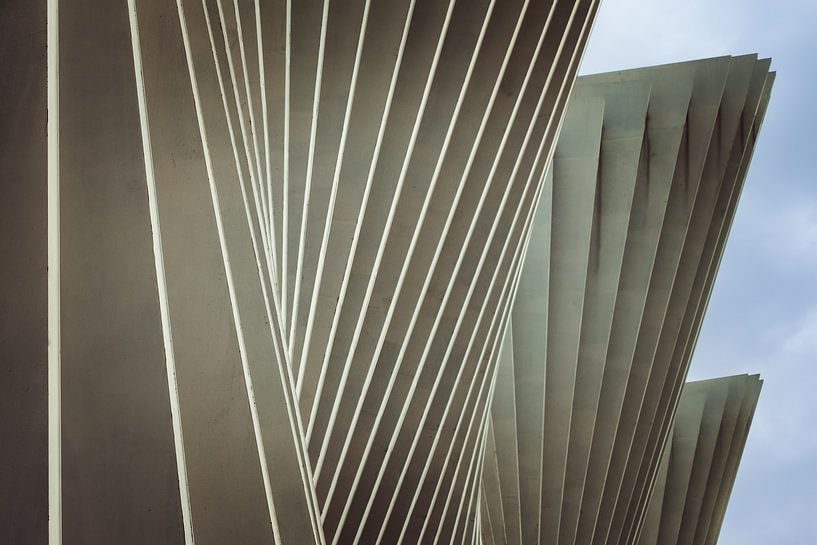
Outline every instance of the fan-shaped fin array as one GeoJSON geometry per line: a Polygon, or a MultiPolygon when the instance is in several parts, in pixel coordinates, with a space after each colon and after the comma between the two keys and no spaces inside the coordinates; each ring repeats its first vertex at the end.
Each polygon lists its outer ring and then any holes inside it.
{"type": "MultiPolygon", "coordinates": [[[[534,207],[598,1],[494,0],[118,0],[13,0],[0,7],[4,54],[14,87],[2,84],[3,103],[17,109],[1,135],[4,156],[16,156],[3,184],[2,214],[31,229],[32,237],[3,239],[3,258],[32,250],[31,262],[12,258],[13,273],[38,279],[29,293],[9,294],[14,312],[3,312],[3,363],[15,377],[3,421],[10,435],[34,433],[9,455],[22,470],[9,487],[37,490],[5,541],[22,543],[50,531],[52,543],[376,543],[455,542],[475,535],[476,496],[488,399],[534,207]]],[[[4,292],[29,285],[7,281],[4,292]]]]}
{"type": "Polygon", "coordinates": [[[703,60],[578,78],[532,228],[531,239],[500,361],[487,439],[480,496],[485,505],[479,509],[483,543],[614,544],[636,543],[650,489],[673,418],[694,345],[774,79],[768,62],[751,55],[703,60]]]}
{"type": "Polygon", "coordinates": [[[663,452],[638,541],[638,545],[714,545],[717,541],[763,381],[756,375],[742,375],[685,384],[668,442],[663,452]]]}

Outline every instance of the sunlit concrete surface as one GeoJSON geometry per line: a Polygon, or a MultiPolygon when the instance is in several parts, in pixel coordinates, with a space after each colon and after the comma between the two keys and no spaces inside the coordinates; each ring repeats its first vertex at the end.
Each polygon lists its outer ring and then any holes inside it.
{"type": "Polygon", "coordinates": [[[478,499],[482,542],[501,544],[636,544],[646,502],[672,421],[774,79],[768,61],[751,55],[711,59],[583,77],[577,81],[536,215],[510,325],[504,339],[486,438],[481,488],[471,491],[478,499]]]}

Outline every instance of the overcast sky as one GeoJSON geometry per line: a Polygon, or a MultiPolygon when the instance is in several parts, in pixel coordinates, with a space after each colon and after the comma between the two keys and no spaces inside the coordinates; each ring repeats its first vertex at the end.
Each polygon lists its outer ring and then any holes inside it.
{"type": "Polygon", "coordinates": [[[730,54],[757,53],[762,57],[771,57],[777,79],[690,371],[690,380],[742,373],[761,373],[765,383],[718,545],[817,545],[817,184],[814,177],[817,160],[817,0],[603,0],[581,71],[585,74],[730,54]]]}

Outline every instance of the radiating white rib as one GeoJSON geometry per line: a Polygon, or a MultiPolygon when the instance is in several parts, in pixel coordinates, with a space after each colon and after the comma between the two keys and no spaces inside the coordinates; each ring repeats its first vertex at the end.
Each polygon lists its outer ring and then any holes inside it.
{"type": "MultiPolygon", "coordinates": [[[[234,154],[244,205],[246,218],[250,232],[265,305],[265,309],[272,339],[274,344],[275,356],[279,363],[278,367],[282,382],[282,386],[287,392],[288,386],[285,376],[290,367],[280,363],[284,361],[285,355],[278,343],[278,335],[284,336],[275,326],[264,279],[255,235],[242,174],[238,159],[232,122],[227,105],[222,76],[215,49],[215,43],[212,33],[212,28],[206,6],[202,0],[205,11],[205,18],[211,43],[216,71],[234,154]]],[[[308,468],[309,464],[305,459],[304,453],[305,449],[303,445],[299,446],[299,441],[302,437],[302,431],[293,422],[293,407],[294,401],[288,395],[286,399],[290,425],[290,429],[296,444],[304,489],[308,496],[313,494],[308,468]]],[[[281,312],[277,296],[273,288],[272,296],[280,323],[281,312]]],[[[279,532],[277,520],[273,520],[274,533],[277,537],[279,532]]],[[[312,513],[314,529],[317,535],[317,517],[312,513]]],[[[257,195],[254,191],[257,209],[257,195]]],[[[316,504],[314,497],[312,505],[316,504]]]]}
{"type": "MultiPolygon", "coordinates": [[[[238,160],[233,127],[226,101],[223,79],[217,57],[209,14],[202,0],[218,80],[238,173],[248,226],[250,230],[253,247],[262,287],[262,293],[265,299],[265,308],[279,373],[284,391],[290,429],[296,448],[304,491],[307,497],[311,499],[310,506],[310,516],[315,534],[323,543],[323,536],[315,509],[317,502],[311,472],[311,467],[307,457],[302,424],[296,402],[297,398],[291,388],[294,383],[290,367],[287,363],[284,336],[280,326],[282,313],[278,296],[273,287],[272,298],[278,320],[278,328],[270,309],[259,255],[242,175],[238,160]]],[[[255,206],[258,211],[257,194],[254,190],[255,206]]],[[[277,521],[273,521],[275,531],[277,531],[277,521]]]]}
{"type": "MultiPolygon", "coordinates": [[[[498,353],[501,347],[502,341],[502,332],[504,332],[512,308],[510,304],[513,298],[509,296],[504,299],[501,313],[500,326],[496,330],[495,336],[491,338],[490,334],[484,339],[482,348],[477,362],[485,361],[486,369],[475,403],[475,408],[482,396],[485,389],[486,380],[491,376],[487,400],[492,400],[497,374],[495,370],[497,365],[498,353]],[[492,338],[494,341],[489,357],[485,359],[485,352],[492,338]],[[488,372],[492,365],[494,369],[494,373],[488,372]]],[[[502,293],[509,294],[514,294],[518,285],[519,276],[519,258],[525,245],[526,236],[524,234],[530,227],[530,222],[534,215],[534,210],[532,206],[527,213],[527,222],[523,230],[523,234],[517,242],[513,260],[505,279],[500,296],[500,301],[502,301],[502,293]]],[[[450,501],[453,497],[454,488],[461,466],[462,459],[465,453],[461,448],[460,453],[446,503],[437,528],[434,541],[435,545],[439,538],[442,527],[450,501]]],[[[450,446],[445,460],[443,464],[437,486],[435,487],[434,500],[437,496],[452,451],[450,446]]],[[[467,442],[467,438],[471,435],[476,414],[476,409],[470,413],[469,422],[463,444],[464,446],[467,442]]],[[[434,505],[433,500],[428,509],[419,540],[422,543],[424,534],[426,530],[429,518],[433,511],[434,505]]],[[[464,405],[462,406],[467,407],[475,384],[475,380],[478,373],[478,369],[472,376],[464,405]]],[[[487,427],[486,424],[490,403],[486,401],[486,405],[479,429],[481,434],[487,427]]],[[[483,316],[480,316],[473,334],[472,334],[468,349],[462,361],[467,363],[469,353],[480,322],[483,316]]],[[[465,413],[464,411],[459,414],[454,433],[452,437],[456,438],[459,432],[465,413]]],[[[500,313],[494,313],[489,328],[489,332],[494,330],[494,326],[500,313]]],[[[493,291],[494,283],[493,281],[487,292],[489,295],[493,291]]],[[[439,429],[441,430],[445,419],[445,415],[441,424],[439,429]]],[[[472,458],[477,451],[476,448],[471,454],[472,458]]],[[[449,404],[453,399],[453,391],[449,401],[449,404]]],[[[536,190],[541,192],[541,184],[536,190]]],[[[422,482],[418,486],[418,491],[422,486],[422,482]]],[[[433,451],[429,458],[433,457],[433,451]]],[[[483,303],[483,310],[485,307],[485,303],[483,303]]],[[[460,381],[456,379],[455,384],[460,381]]],[[[495,280],[496,276],[495,274],[493,280],[495,280]]]]}
{"type": "MultiPolygon", "coordinates": [[[[388,332],[414,252],[422,230],[427,212],[432,200],[441,168],[449,146],[480,50],[496,0],[492,0],[489,6],[465,76],[434,172],[399,276],[369,368],[361,391],[366,392],[371,384],[372,376],[388,332]]],[[[339,528],[343,525],[376,434],[398,374],[401,360],[397,360],[393,368],[361,460],[340,519],[339,528]]],[[[349,428],[350,432],[346,436],[332,481],[327,495],[326,506],[331,502],[351,441],[365,398],[365,394],[360,396],[349,428]]],[[[423,290],[415,308],[419,308],[425,299],[426,291],[423,290]]],[[[448,218],[452,218],[456,210],[456,205],[451,207],[448,218]]],[[[410,337],[412,329],[406,333],[406,340],[410,337]]]]}
{"type": "MultiPolygon", "coordinates": [[[[302,426],[296,413],[294,397],[290,390],[292,379],[288,374],[291,370],[286,362],[286,355],[283,340],[283,334],[280,330],[281,311],[278,297],[273,286],[272,297],[278,319],[279,328],[276,328],[269,302],[269,297],[267,293],[251,217],[236,147],[233,126],[227,103],[220,66],[218,62],[209,14],[202,0],[218,81],[234,154],[248,225],[250,232],[265,304],[265,308],[279,373],[285,394],[285,399],[290,426],[290,431],[295,442],[305,495],[310,498],[310,515],[314,534],[322,539],[322,534],[314,508],[317,502],[312,485],[310,466],[306,457],[302,426]],[[279,335],[282,339],[279,346],[279,335]]],[[[273,534],[278,536],[278,521],[273,519],[273,534]]],[[[258,196],[253,186],[256,210],[258,210],[258,196]]]]}
{"type": "MultiPolygon", "coordinates": [[[[278,307],[281,343],[280,350],[277,341],[277,336],[272,332],[286,404],[291,433],[295,442],[304,493],[308,499],[310,518],[314,533],[320,544],[324,544],[325,540],[318,512],[318,503],[311,463],[309,461],[307,449],[308,442],[298,404],[298,396],[295,390],[296,384],[286,342],[286,284],[282,283],[282,303],[278,307]]],[[[289,127],[291,76],[291,0],[287,0],[286,31],[285,113],[284,148],[284,172],[282,254],[282,281],[286,280],[286,261],[288,206],[289,156],[289,127]]],[[[273,319],[269,317],[270,328],[273,329],[273,319]]],[[[278,298],[273,296],[277,306],[278,298]]],[[[271,244],[275,245],[274,238],[271,244]]]]}
{"type": "MultiPolygon", "coordinates": [[[[253,170],[252,154],[247,141],[245,124],[239,96],[238,85],[226,30],[226,26],[221,1],[218,0],[219,17],[222,29],[222,36],[231,79],[236,110],[239,117],[242,138],[255,208],[265,254],[268,278],[273,294],[273,300],[279,324],[283,322],[283,314],[280,301],[275,292],[278,280],[276,270],[277,266],[274,235],[271,202],[270,207],[266,208],[263,177],[260,170],[255,131],[255,125],[243,41],[243,34],[240,24],[238,5],[234,0],[234,5],[246,93],[250,118],[250,125],[255,152],[256,171],[253,170]]],[[[223,87],[219,63],[217,59],[215,41],[210,39],[220,83],[223,87]]],[[[237,155],[236,162],[243,192],[243,177],[237,155]]],[[[208,10],[204,7],[208,28],[211,28],[208,10]]],[[[259,62],[263,71],[262,52],[259,47],[259,62]]],[[[263,104],[266,105],[266,94],[262,93],[263,104]]],[[[225,112],[230,122],[230,118],[225,101],[225,112]]],[[[234,140],[231,127],[231,143],[234,140]]],[[[286,348],[286,340],[284,336],[283,344],[286,348]]],[[[251,232],[254,236],[254,230],[251,224],[251,232]]],[[[222,96],[226,97],[222,87],[222,96]]],[[[256,25],[260,25],[259,17],[256,25]]],[[[259,43],[261,38],[259,33],[259,43]]]]}
{"type": "Polygon", "coordinates": [[[338,301],[336,305],[329,337],[324,354],[324,359],[311,412],[306,434],[306,441],[309,445],[314,429],[314,424],[321,395],[340,318],[341,310],[345,301],[345,297],[360,237],[363,221],[367,207],[373,181],[375,169],[379,156],[386,127],[390,112],[410,26],[413,16],[416,0],[410,0],[405,23],[388,93],[375,146],[373,157],[370,166],[353,238],[347,265],[345,269],[338,301]]]}
{"type": "MultiPolygon", "coordinates": [[[[476,509],[474,527],[474,531],[472,536],[471,545],[478,545],[482,528],[482,517],[481,506],[483,503],[483,487],[480,483],[476,504],[476,509]]],[[[482,470],[478,478],[481,484],[482,481],[482,470]]],[[[490,520],[489,525],[490,527],[490,520]]]]}
{"type": "MultiPolygon", "coordinates": [[[[289,154],[290,143],[291,69],[291,39],[292,23],[291,18],[292,0],[286,0],[286,10],[285,71],[284,111],[283,156],[282,229],[282,238],[281,251],[282,249],[280,283],[282,306],[282,315],[283,321],[281,325],[283,331],[287,331],[287,297],[288,245],[289,201],[289,165],[290,161],[289,154]]],[[[287,365],[291,367],[289,360],[287,365]]]]}
{"type": "MultiPolygon", "coordinates": [[[[220,65],[216,48],[211,22],[206,4],[206,0],[202,0],[202,5],[213,57],[214,64],[224,111],[240,188],[257,268],[266,310],[271,327],[273,323],[272,314],[269,307],[270,299],[267,289],[267,277],[264,272],[261,256],[258,249],[258,244],[247,195],[245,181],[242,170],[237,147],[232,117],[230,113],[220,65]]],[[[257,216],[256,220],[261,218],[259,202],[260,198],[255,186],[251,184],[252,194],[257,216]]],[[[269,256],[269,241],[264,236],[264,228],[259,220],[262,242],[265,256],[269,256]]],[[[273,298],[279,322],[281,316],[279,303],[272,284],[273,298]]],[[[268,268],[270,265],[269,260],[264,262],[268,268]]]]}
{"type": "Polygon", "coordinates": [[[264,156],[267,193],[268,200],[269,222],[267,236],[269,243],[273,266],[270,274],[274,292],[279,283],[277,270],[278,262],[276,244],[276,236],[273,203],[271,165],[268,110],[264,56],[260,7],[260,0],[254,0],[259,71],[259,90],[261,99],[263,122],[264,150],[264,156]]]}
{"type": "MultiPolygon", "coordinates": [[[[457,519],[451,539],[453,545],[455,537],[459,531],[460,521],[462,521],[462,543],[474,543],[479,514],[479,480],[481,479],[482,473],[479,467],[474,468],[470,491],[468,495],[468,503],[460,518],[457,519]]],[[[483,439],[479,441],[477,445],[478,453],[476,464],[480,464],[484,458],[484,438],[487,437],[487,431],[483,431],[483,439]]]]}
{"type": "MultiPolygon", "coordinates": [[[[266,188],[264,183],[265,173],[261,168],[257,134],[257,127],[255,119],[252,97],[245,52],[244,39],[240,13],[238,4],[238,0],[233,0],[239,49],[243,76],[244,85],[250,124],[250,131],[252,140],[256,171],[256,177],[264,209],[266,209],[267,204],[266,195],[266,188]]],[[[268,231],[269,224],[272,220],[270,210],[265,210],[268,231]]],[[[262,51],[258,50],[258,56],[261,57],[262,51]]],[[[250,170],[252,165],[247,165],[250,170]]],[[[229,57],[229,48],[227,51],[229,57]]],[[[240,104],[236,105],[240,108],[240,104]]]]}
{"type": "MultiPolygon", "coordinates": [[[[491,373],[486,369],[486,373],[490,378],[490,385],[483,409],[483,414],[477,431],[478,435],[471,458],[469,474],[461,495],[453,529],[449,542],[453,545],[461,522],[464,521],[463,532],[463,539],[466,538],[469,524],[468,515],[474,507],[474,501],[479,495],[477,489],[482,478],[482,465],[485,459],[485,440],[488,435],[488,427],[487,423],[491,413],[491,402],[496,382],[496,372],[491,373]],[[468,500],[468,505],[463,513],[466,496],[468,500]],[[470,491],[464,492],[470,480],[470,491]]],[[[504,328],[504,321],[498,329],[494,344],[498,347],[502,341],[500,335],[504,328]]],[[[445,520],[444,516],[440,521],[440,529],[445,520]]],[[[497,362],[496,358],[492,355],[490,361],[497,362]]],[[[476,518],[479,511],[477,502],[476,518]]],[[[493,368],[496,369],[496,362],[493,368]]]]}
{"type": "Polygon", "coordinates": [[[310,308],[306,325],[304,341],[299,363],[296,390],[298,398],[300,398],[305,372],[305,366],[308,359],[309,349],[320,290],[328,247],[341,171],[344,161],[349,124],[357,87],[357,83],[367,28],[371,0],[365,0],[360,31],[344,117],[341,136],[334,171],[332,184],[321,243],[313,289],[310,301],[310,308]]]}
{"type": "MultiPolygon", "coordinates": [[[[314,160],[318,121],[320,109],[320,99],[322,84],[323,67],[325,54],[326,36],[328,24],[328,16],[330,0],[323,0],[323,6],[317,63],[316,64],[315,86],[313,94],[313,98],[309,144],[303,203],[301,218],[294,290],[291,319],[289,333],[290,361],[295,362],[295,355],[292,351],[297,327],[298,310],[300,301],[300,291],[306,236],[314,164],[314,160]]],[[[299,368],[299,378],[302,372],[299,368]]]]}
{"type": "MultiPolygon", "coordinates": [[[[246,216],[250,232],[262,289],[262,293],[265,299],[265,309],[270,332],[274,345],[275,356],[279,364],[279,373],[285,393],[285,398],[290,425],[290,430],[296,443],[300,468],[305,493],[313,499],[312,505],[316,505],[309,466],[305,453],[305,446],[302,441],[303,431],[294,409],[296,397],[292,395],[290,388],[292,381],[291,374],[287,382],[288,373],[292,371],[286,363],[286,354],[283,348],[283,333],[280,329],[281,317],[280,303],[273,288],[272,299],[277,313],[279,328],[275,327],[275,322],[270,308],[259,255],[244,184],[238,159],[232,122],[227,105],[222,76],[217,57],[210,19],[204,3],[207,0],[202,0],[216,68],[224,109],[234,153],[246,216]],[[282,340],[279,346],[279,335],[282,340]]],[[[313,530],[318,533],[317,517],[311,512],[313,523],[313,530]]],[[[254,190],[256,210],[258,209],[257,194],[254,190]]]]}
{"type": "MultiPolygon", "coordinates": [[[[232,57],[226,22],[223,9],[222,0],[216,0],[224,48],[231,80],[233,92],[233,96],[239,123],[247,167],[256,203],[260,205],[260,214],[257,220],[261,228],[262,241],[266,239],[266,231],[263,226],[267,225],[268,219],[263,196],[257,196],[260,185],[257,179],[256,172],[253,166],[252,153],[241,105],[241,101],[234,63],[232,57]]],[[[273,267],[272,256],[269,250],[269,242],[264,244],[268,271],[273,267]]],[[[207,9],[205,4],[204,9],[207,9]]]]}
{"type": "MultiPolygon", "coordinates": [[[[412,158],[416,142],[425,113],[428,100],[439,62],[440,57],[452,16],[456,0],[449,0],[449,4],[437,44],[417,114],[399,176],[389,212],[379,245],[378,250],[369,280],[361,309],[341,377],[341,381],[337,391],[316,465],[315,474],[317,478],[320,474],[331,436],[352,363],[354,359],[358,342],[368,313],[368,308],[378,275],[380,267],[404,185],[408,168],[412,158]]],[[[328,497],[322,509],[322,517],[325,517],[325,510],[328,503],[328,497]]]]}
{"type": "Polygon", "coordinates": [[[194,541],[187,471],[176,368],[164,260],[154,167],[147,109],[136,0],[128,0],[128,9],[138,105],[148,201],[157,289],[162,327],[163,341],[174,444],[184,535],[186,545],[193,545],[194,541]]]}
{"type": "MultiPolygon", "coordinates": [[[[267,461],[249,365],[235,290],[229,254],[227,247],[219,200],[213,171],[203,113],[185,15],[182,0],[176,0],[179,19],[195,106],[210,191],[225,274],[242,365],[247,393],[264,485],[272,530],[277,532],[277,521],[270,481],[267,461]]],[[[276,535],[276,541],[280,544],[280,535],[276,535]]]]}
{"type": "Polygon", "coordinates": [[[48,535],[49,545],[60,545],[62,541],[62,509],[61,424],[61,297],[60,274],[60,171],[59,106],[59,0],[47,0],[46,28],[47,54],[47,306],[47,350],[48,472],[48,535]]]}
{"type": "MultiPolygon", "coordinates": [[[[486,293],[486,297],[483,301],[474,329],[470,337],[468,345],[463,360],[463,366],[468,362],[471,351],[482,321],[487,304],[494,287],[497,276],[496,272],[492,275],[492,280],[486,293]]],[[[449,446],[442,468],[441,475],[444,474],[449,462],[451,456],[453,452],[453,441],[449,446]]],[[[456,482],[457,476],[460,472],[464,451],[461,450],[455,467],[454,477],[452,483],[456,482]]],[[[453,489],[449,489],[446,502],[443,509],[443,513],[441,517],[441,521],[445,520],[445,516],[448,510],[450,502],[453,497],[453,489]]],[[[431,504],[428,510],[429,516],[432,511],[441,487],[442,479],[440,479],[437,484],[431,504]]],[[[512,223],[512,229],[516,226],[518,215],[522,208],[525,196],[530,185],[528,184],[512,223]]],[[[477,361],[484,361],[485,357],[485,353],[490,338],[486,338],[483,343],[483,346],[478,357],[477,361]]],[[[464,412],[460,412],[453,437],[457,436],[464,416],[464,412]]],[[[471,435],[471,429],[473,422],[474,415],[472,413],[466,432],[466,438],[471,435]]],[[[498,263],[501,265],[510,239],[505,242],[500,259],[498,263]]],[[[455,391],[451,391],[447,405],[448,408],[453,405],[455,391]]],[[[436,544],[439,538],[442,526],[439,525],[436,532],[434,542],[436,544]]],[[[514,254],[518,255],[522,246],[523,239],[520,239],[517,244],[517,248],[514,254]]],[[[467,406],[472,393],[469,389],[463,406],[467,406]]],[[[495,361],[496,357],[492,354],[489,360],[487,360],[487,365],[491,365],[495,361]]],[[[426,519],[421,534],[420,542],[426,530],[428,519],[426,519]]],[[[436,442],[429,456],[429,461],[433,458],[437,444],[436,442]]],[[[528,221],[533,217],[533,208],[528,209],[528,221]]],[[[496,317],[495,312],[489,329],[489,333],[493,328],[496,317]]],[[[479,278],[479,270],[475,275],[475,280],[471,287],[475,287],[477,279],[479,278]]],[[[514,271],[512,266],[507,276],[513,278],[514,271]]],[[[453,348],[453,341],[457,336],[452,334],[452,340],[448,347],[453,348]]],[[[501,338],[495,343],[494,350],[501,343],[501,338]]],[[[424,481],[424,477],[417,489],[420,490],[424,481]]],[[[447,415],[447,411],[444,416],[443,423],[447,415]]],[[[463,309],[467,308],[467,303],[463,307],[463,309]]],[[[532,177],[532,172],[529,178],[529,182],[532,177]]],[[[497,216],[498,218],[501,214],[501,211],[497,216]]],[[[439,430],[443,429],[441,424],[439,430]]],[[[510,306],[506,302],[506,307],[510,306]]],[[[464,311],[461,315],[464,316],[464,311]]],[[[482,395],[480,392],[478,395],[482,395]]]]}

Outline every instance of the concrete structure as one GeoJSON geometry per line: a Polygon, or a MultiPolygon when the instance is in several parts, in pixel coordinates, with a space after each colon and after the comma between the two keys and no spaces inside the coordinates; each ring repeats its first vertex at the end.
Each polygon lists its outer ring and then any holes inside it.
{"type": "Polygon", "coordinates": [[[672,432],[662,457],[646,515],[642,522],[638,545],[714,545],[717,541],[762,384],[758,376],[743,375],[689,383],[684,386],[672,432]]]}
{"type": "Polygon", "coordinates": [[[495,362],[543,174],[598,3],[594,0],[375,1],[207,0],[9,0],[0,4],[1,209],[2,303],[0,541],[17,544],[176,543],[333,543],[407,543],[460,533],[468,512],[448,507],[462,493],[464,474],[449,469],[450,452],[476,455],[495,362]]]}
{"type": "Polygon", "coordinates": [[[768,61],[749,56],[719,58],[578,78],[536,215],[511,322],[505,337],[487,431],[482,483],[461,501],[481,505],[477,514],[484,544],[594,545],[636,543],[650,490],[673,419],[694,346],[774,79],[768,61]]]}

